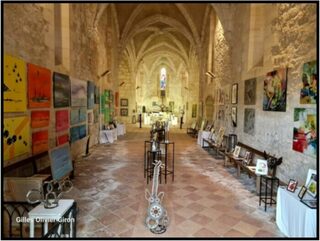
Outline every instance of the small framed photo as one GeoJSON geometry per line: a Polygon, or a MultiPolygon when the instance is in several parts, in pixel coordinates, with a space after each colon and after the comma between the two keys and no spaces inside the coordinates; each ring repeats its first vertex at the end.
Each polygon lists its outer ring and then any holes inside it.
{"type": "Polygon", "coordinates": [[[256,168],[255,173],[259,175],[267,175],[268,173],[268,169],[267,160],[257,159],[256,168]]]}
{"type": "Polygon", "coordinates": [[[241,147],[236,145],[234,150],[233,154],[235,157],[239,157],[241,149],[241,147]]]}
{"type": "Polygon", "coordinates": [[[311,208],[312,209],[316,209],[317,207],[318,200],[316,199],[310,199],[306,200],[302,199],[300,201],[303,203],[307,206],[311,208]]]}
{"type": "Polygon", "coordinates": [[[302,186],[298,194],[298,196],[301,200],[303,198],[307,190],[306,186],[302,186]]]}
{"type": "Polygon", "coordinates": [[[296,180],[292,179],[290,179],[287,186],[287,190],[291,192],[295,192],[295,191],[297,187],[298,182],[296,180]]]}
{"type": "Polygon", "coordinates": [[[311,178],[307,186],[307,191],[312,197],[316,197],[317,195],[317,184],[316,180],[312,179],[311,178]]]}
{"type": "Polygon", "coordinates": [[[124,108],[121,108],[120,111],[120,115],[123,116],[128,116],[128,109],[124,108]]]}
{"type": "Polygon", "coordinates": [[[121,98],[120,101],[120,106],[128,106],[128,99],[121,98]]]}
{"type": "Polygon", "coordinates": [[[238,98],[238,84],[233,84],[232,86],[231,101],[232,104],[237,104],[238,98]]]}

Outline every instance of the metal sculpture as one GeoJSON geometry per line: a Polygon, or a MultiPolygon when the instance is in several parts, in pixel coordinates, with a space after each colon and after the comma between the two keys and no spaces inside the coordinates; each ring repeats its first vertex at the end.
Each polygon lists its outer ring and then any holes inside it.
{"type": "Polygon", "coordinates": [[[153,162],[154,166],[153,179],[151,195],[147,188],[145,191],[145,197],[149,204],[147,212],[146,223],[147,227],[149,228],[152,233],[159,234],[163,233],[166,231],[169,221],[169,220],[166,209],[161,205],[164,196],[164,192],[160,192],[158,195],[159,175],[161,166],[163,168],[164,166],[160,160],[153,162]]]}

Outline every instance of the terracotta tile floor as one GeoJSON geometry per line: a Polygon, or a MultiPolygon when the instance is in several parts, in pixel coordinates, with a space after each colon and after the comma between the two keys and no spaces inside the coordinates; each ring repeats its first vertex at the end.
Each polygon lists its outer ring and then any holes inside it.
{"type": "Polygon", "coordinates": [[[77,232],[77,237],[231,237],[283,237],[275,223],[275,208],[269,208],[265,213],[263,206],[259,207],[258,197],[255,193],[255,181],[243,174],[237,179],[235,167],[223,167],[223,160],[217,160],[208,152],[196,144],[196,139],[189,137],[184,130],[172,129],[169,138],[175,142],[175,175],[173,184],[170,175],[167,184],[160,184],[159,191],[165,191],[164,206],[168,212],[170,224],[166,232],[159,235],[152,234],[144,225],[148,203],[143,196],[146,188],[151,189],[151,183],[147,185],[143,173],[143,154],[144,140],[149,139],[149,128],[132,128],[128,127],[126,136],[119,137],[118,141],[112,144],[98,145],[92,148],[90,156],[76,161],[75,170],[74,189],[64,197],[76,199],[79,208],[77,232]]]}

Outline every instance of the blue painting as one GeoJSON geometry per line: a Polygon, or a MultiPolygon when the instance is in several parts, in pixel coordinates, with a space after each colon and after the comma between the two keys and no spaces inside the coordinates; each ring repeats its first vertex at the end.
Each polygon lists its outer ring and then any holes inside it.
{"type": "Polygon", "coordinates": [[[51,168],[52,176],[54,180],[60,180],[64,177],[66,176],[73,170],[72,161],[69,144],[66,144],[53,149],[49,152],[49,153],[51,164],[51,168]]]}
{"type": "Polygon", "coordinates": [[[80,139],[79,134],[79,130],[78,126],[74,126],[76,127],[71,127],[70,130],[70,137],[71,143],[72,143],[80,139]]]}
{"type": "Polygon", "coordinates": [[[87,109],[85,108],[80,108],[79,111],[79,122],[83,122],[86,121],[87,111],[87,109]]]}
{"type": "Polygon", "coordinates": [[[95,96],[94,97],[95,86],[93,82],[91,81],[86,82],[88,83],[87,88],[87,105],[88,109],[93,109],[95,100],[94,98],[95,96]]]}
{"type": "Polygon", "coordinates": [[[54,99],[54,106],[55,108],[62,107],[66,107],[70,106],[70,81],[69,76],[62,74],[54,72],[53,79],[54,99]]]}
{"type": "Polygon", "coordinates": [[[86,125],[82,125],[80,126],[79,127],[79,138],[81,139],[85,137],[86,135],[86,125]]]}
{"type": "Polygon", "coordinates": [[[70,119],[71,125],[74,125],[79,123],[79,110],[78,108],[76,109],[71,109],[70,116],[71,114],[70,119]]]}

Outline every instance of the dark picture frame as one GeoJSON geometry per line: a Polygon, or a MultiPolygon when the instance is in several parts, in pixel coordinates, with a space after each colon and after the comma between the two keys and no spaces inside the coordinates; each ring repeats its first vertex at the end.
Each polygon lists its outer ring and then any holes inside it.
{"type": "Polygon", "coordinates": [[[318,200],[316,199],[301,199],[300,201],[310,208],[312,209],[316,209],[317,207],[318,200]]]}
{"type": "Polygon", "coordinates": [[[120,111],[120,115],[123,116],[128,116],[128,109],[124,108],[121,108],[120,111]]]}
{"type": "Polygon", "coordinates": [[[121,98],[120,101],[120,106],[128,106],[128,99],[121,98]]]}
{"type": "Polygon", "coordinates": [[[232,86],[231,101],[232,104],[237,104],[238,100],[238,84],[233,84],[232,86]]]}
{"type": "Polygon", "coordinates": [[[295,192],[296,189],[298,184],[298,181],[294,180],[295,179],[290,179],[287,186],[287,190],[291,192],[295,192]]]}
{"type": "Polygon", "coordinates": [[[307,190],[306,186],[303,185],[300,190],[298,194],[298,196],[301,200],[303,198],[307,190]]]}

